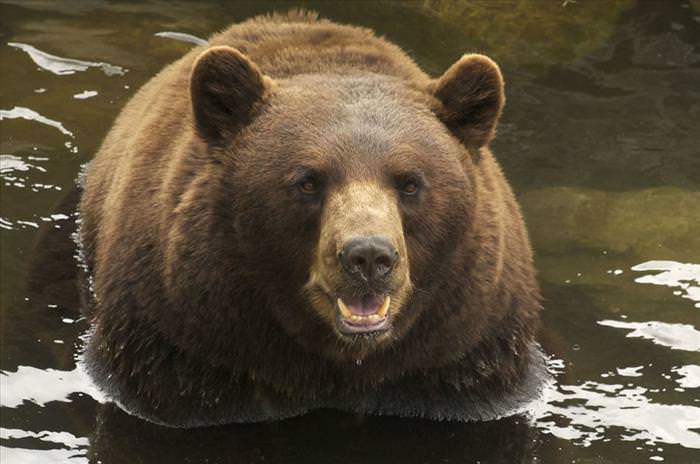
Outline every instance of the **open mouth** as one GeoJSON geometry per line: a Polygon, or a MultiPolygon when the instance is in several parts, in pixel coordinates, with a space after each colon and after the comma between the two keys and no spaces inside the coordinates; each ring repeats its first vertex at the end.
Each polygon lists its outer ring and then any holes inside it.
{"type": "Polygon", "coordinates": [[[389,295],[367,295],[361,298],[346,301],[341,298],[337,298],[338,320],[339,321],[338,328],[342,333],[351,334],[372,332],[386,330],[388,327],[388,316],[391,299],[389,295]]]}

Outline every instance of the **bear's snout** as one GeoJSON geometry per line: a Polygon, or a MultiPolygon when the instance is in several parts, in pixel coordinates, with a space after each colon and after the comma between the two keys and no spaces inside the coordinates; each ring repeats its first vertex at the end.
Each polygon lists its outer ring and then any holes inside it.
{"type": "Polygon", "coordinates": [[[344,272],[354,278],[369,282],[380,280],[386,277],[392,272],[399,257],[399,253],[388,238],[380,235],[368,235],[355,237],[347,241],[339,253],[339,259],[344,272]]]}
{"type": "MultiPolygon", "coordinates": [[[[315,260],[304,288],[315,311],[330,323],[343,340],[355,340],[352,336],[358,334],[372,335],[375,343],[388,338],[395,316],[402,311],[412,287],[410,279],[407,253],[399,208],[395,196],[391,190],[377,181],[354,180],[332,190],[325,202],[315,260]]],[[[370,338],[364,337],[365,342],[369,343],[370,338]]]]}

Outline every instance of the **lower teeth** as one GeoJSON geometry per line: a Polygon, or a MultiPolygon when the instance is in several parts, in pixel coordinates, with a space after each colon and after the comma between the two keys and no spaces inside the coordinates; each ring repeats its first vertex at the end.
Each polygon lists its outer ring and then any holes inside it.
{"type": "Polygon", "coordinates": [[[375,321],[380,319],[379,315],[377,314],[373,314],[371,315],[365,316],[353,315],[351,316],[351,320],[356,321],[371,320],[375,321]]]}
{"type": "Polygon", "coordinates": [[[341,298],[337,299],[338,308],[339,308],[341,316],[344,320],[355,322],[377,322],[386,318],[391,299],[387,296],[386,296],[383,303],[376,313],[364,315],[353,314],[341,298]]]}

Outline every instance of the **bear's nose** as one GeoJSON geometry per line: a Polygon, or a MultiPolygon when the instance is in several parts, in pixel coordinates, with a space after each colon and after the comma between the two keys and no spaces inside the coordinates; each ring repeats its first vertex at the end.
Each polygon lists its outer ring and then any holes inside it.
{"type": "Polygon", "coordinates": [[[355,237],[346,242],[339,255],[340,262],[347,273],[368,280],[381,278],[387,275],[393,268],[398,258],[398,252],[388,239],[382,236],[373,235],[367,236],[355,237]]]}

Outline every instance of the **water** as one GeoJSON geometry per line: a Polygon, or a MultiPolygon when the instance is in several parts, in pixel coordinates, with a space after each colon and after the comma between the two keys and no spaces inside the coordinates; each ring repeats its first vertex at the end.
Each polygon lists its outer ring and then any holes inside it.
{"type": "Polygon", "coordinates": [[[281,423],[231,426],[199,430],[170,430],[129,417],[107,402],[83,375],[75,360],[87,326],[79,316],[71,238],[75,198],[71,193],[82,165],[89,161],[118,111],[137,88],[164,65],[186,52],[198,39],[254,14],[301,4],[277,2],[88,2],[0,1],[0,209],[0,313],[2,317],[0,460],[4,463],[65,462],[251,462],[584,463],[700,463],[700,2],[587,2],[468,2],[440,0],[413,2],[302,2],[334,20],[370,26],[405,48],[428,71],[437,76],[464,51],[482,51],[503,65],[509,99],[494,149],[521,202],[531,233],[545,299],[543,340],[553,353],[550,365],[558,379],[543,400],[532,403],[529,414],[486,423],[460,424],[354,416],[326,410],[281,423]]]}

